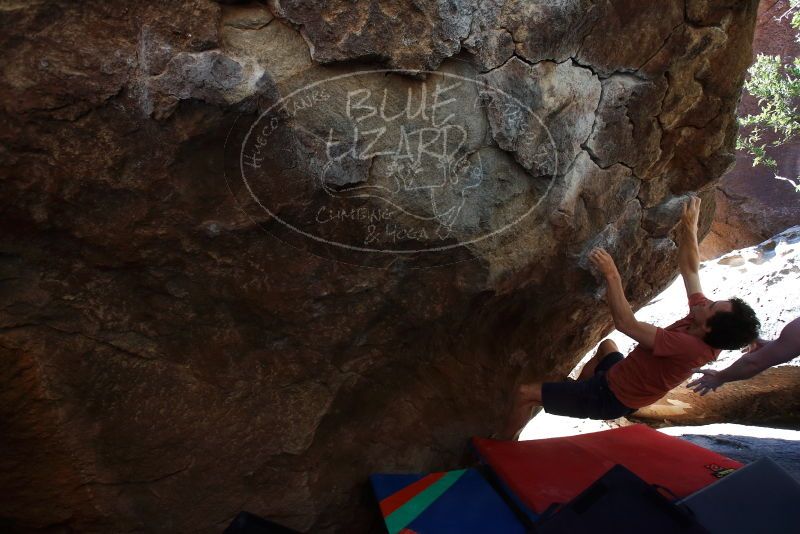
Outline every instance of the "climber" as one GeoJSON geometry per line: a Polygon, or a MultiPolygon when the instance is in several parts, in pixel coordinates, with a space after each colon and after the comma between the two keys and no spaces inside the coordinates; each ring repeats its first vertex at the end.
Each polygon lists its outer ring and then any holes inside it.
{"type": "Polygon", "coordinates": [[[695,372],[703,373],[701,377],[691,382],[687,386],[702,396],[729,382],[748,379],[771,367],[787,362],[800,355],[800,316],[785,326],[777,339],[770,341],[760,338],[750,345],[746,354],[724,370],[719,371],[707,369],[695,369],[695,372]]]}
{"type": "Polygon", "coordinates": [[[678,263],[689,301],[689,315],[664,329],[636,319],[624,294],[621,278],[612,257],[602,248],[595,248],[589,254],[589,260],[603,275],[607,283],[607,300],[616,328],[639,343],[625,359],[613,341],[607,339],[600,343],[594,356],[583,368],[578,379],[559,382],[524,384],[518,387],[512,398],[512,407],[502,437],[510,439],[517,434],[534,412],[542,407],[549,413],[580,418],[613,419],[625,416],[656,401],[691,375],[694,369],[714,360],[722,349],[736,349],[756,340],[760,324],[752,309],[740,299],[712,301],[703,296],[699,276],[699,257],[697,234],[700,199],[692,196],[684,206],[679,231],[678,263]]]}

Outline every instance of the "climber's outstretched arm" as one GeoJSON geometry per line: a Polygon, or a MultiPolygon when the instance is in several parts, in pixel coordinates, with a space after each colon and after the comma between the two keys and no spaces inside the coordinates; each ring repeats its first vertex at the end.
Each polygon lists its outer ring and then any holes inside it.
{"type": "Polygon", "coordinates": [[[702,292],[699,274],[699,248],[697,239],[699,211],[701,200],[697,197],[691,197],[683,207],[683,211],[679,231],[678,257],[679,269],[685,285],[687,296],[702,292]]]}
{"type": "Polygon", "coordinates": [[[653,348],[657,329],[654,325],[639,321],[635,317],[624,294],[620,276],[612,257],[603,248],[595,248],[589,254],[589,259],[605,277],[607,284],[607,300],[616,328],[642,345],[647,348],[653,348]]]}
{"type": "Polygon", "coordinates": [[[778,339],[771,341],[759,340],[751,346],[750,351],[724,370],[698,369],[694,370],[703,375],[699,378],[686,385],[701,395],[714,391],[726,383],[736,381],[748,379],[769,368],[789,361],[800,355],[800,316],[784,327],[778,339]]]}

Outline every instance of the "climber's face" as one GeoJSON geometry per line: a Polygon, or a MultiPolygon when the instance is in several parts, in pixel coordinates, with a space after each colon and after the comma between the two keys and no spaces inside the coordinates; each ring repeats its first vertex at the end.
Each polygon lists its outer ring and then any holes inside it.
{"type": "Polygon", "coordinates": [[[732,303],[728,300],[723,300],[721,301],[711,301],[691,308],[695,325],[703,328],[708,329],[707,323],[709,319],[719,312],[728,312],[732,311],[732,303]]]}

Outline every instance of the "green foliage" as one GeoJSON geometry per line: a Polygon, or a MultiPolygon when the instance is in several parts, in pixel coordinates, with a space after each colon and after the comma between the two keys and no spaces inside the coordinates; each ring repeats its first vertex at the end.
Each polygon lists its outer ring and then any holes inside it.
{"type": "MultiPolygon", "coordinates": [[[[749,70],[750,77],[745,83],[745,89],[758,100],[759,113],[739,118],[740,134],[737,140],[737,149],[745,150],[753,156],[753,165],[764,165],[777,173],[777,162],[767,154],[768,147],[779,147],[794,139],[800,132],[800,116],[795,105],[800,94],[800,58],[784,62],[780,56],[759,55],[749,70]],[[772,132],[775,141],[766,142],[763,137],[765,132],[772,132]]],[[[780,18],[790,18],[790,24],[796,30],[800,30],[800,0],[790,0],[790,9],[780,18]]],[[[787,181],[793,185],[796,191],[800,192],[800,181],[797,177],[787,178],[775,174],[775,178],[787,181]]],[[[796,33],[796,40],[800,43],[800,33],[796,33]]]]}

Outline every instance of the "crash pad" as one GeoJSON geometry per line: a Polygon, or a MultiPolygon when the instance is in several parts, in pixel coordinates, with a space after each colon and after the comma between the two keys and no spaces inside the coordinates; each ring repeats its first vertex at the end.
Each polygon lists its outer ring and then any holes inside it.
{"type": "Polygon", "coordinates": [[[787,472],[769,458],[765,457],[746,466],[691,495],[681,502],[693,512],[699,523],[712,532],[759,534],[790,533],[800,533],[800,484],[787,472]]]}
{"type": "Polygon", "coordinates": [[[525,507],[529,516],[536,517],[552,505],[568,503],[616,464],[624,466],[650,484],[660,485],[679,498],[686,497],[717,480],[718,474],[739,468],[743,464],[679,438],[666,435],[644,425],[633,425],[604,431],[573,436],[523,441],[505,441],[473,437],[473,445],[481,461],[488,465],[507,490],[525,507]]]}
{"type": "Polygon", "coordinates": [[[602,533],[625,534],[709,534],[708,530],[698,523],[690,511],[674,502],[655,488],[621,465],[616,465],[574,499],[537,523],[536,534],[595,534],[602,533]]]}
{"type": "Polygon", "coordinates": [[[512,534],[527,532],[524,525],[504,500],[477,470],[473,468],[427,474],[376,474],[369,477],[389,534],[435,534],[471,534],[482,534],[488,532],[502,532],[512,534]]]}

